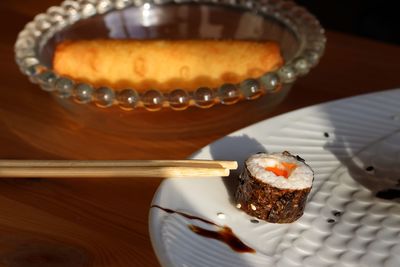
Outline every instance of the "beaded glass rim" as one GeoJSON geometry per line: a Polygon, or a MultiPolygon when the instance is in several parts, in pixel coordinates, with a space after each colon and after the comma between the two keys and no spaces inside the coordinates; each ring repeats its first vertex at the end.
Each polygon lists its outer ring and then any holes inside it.
{"type": "Polygon", "coordinates": [[[166,106],[176,110],[183,110],[190,106],[196,106],[202,108],[208,108],[219,103],[227,105],[234,104],[241,100],[253,100],[265,95],[277,94],[284,85],[291,84],[299,77],[305,75],[317,64],[325,49],[326,39],[323,29],[317,19],[305,9],[290,1],[266,0],[75,0],[65,0],[61,5],[48,8],[46,12],[36,15],[33,21],[29,22],[19,34],[14,47],[16,60],[21,72],[28,76],[31,82],[38,84],[43,90],[55,93],[59,98],[70,98],[79,103],[89,103],[93,102],[99,107],[110,107],[117,104],[122,110],[131,110],[139,107],[143,107],[151,111],[159,110],[166,106]],[[165,93],[152,88],[140,94],[133,89],[115,90],[109,87],[103,87],[95,88],[89,84],[80,83],[69,78],[60,76],[42,62],[39,53],[40,49],[54,34],[79,21],[97,15],[105,14],[110,11],[122,9],[133,6],[172,4],[182,4],[190,3],[207,4],[236,7],[262,15],[273,17],[284,24],[296,34],[300,41],[300,47],[293,59],[287,62],[277,71],[266,73],[257,79],[247,79],[238,84],[224,84],[218,88],[212,88],[202,87],[190,92],[180,89],[175,89],[165,93]]]}

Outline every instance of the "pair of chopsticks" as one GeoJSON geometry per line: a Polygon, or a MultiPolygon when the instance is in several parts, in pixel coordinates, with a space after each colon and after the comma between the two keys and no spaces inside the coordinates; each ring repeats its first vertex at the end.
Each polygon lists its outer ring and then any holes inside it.
{"type": "Polygon", "coordinates": [[[191,160],[0,160],[0,177],[17,178],[31,178],[35,177],[58,178],[79,178],[94,177],[98,178],[113,177],[196,177],[219,176],[229,176],[230,170],[237,169],[238,165],[236,161],[191,160]]]}

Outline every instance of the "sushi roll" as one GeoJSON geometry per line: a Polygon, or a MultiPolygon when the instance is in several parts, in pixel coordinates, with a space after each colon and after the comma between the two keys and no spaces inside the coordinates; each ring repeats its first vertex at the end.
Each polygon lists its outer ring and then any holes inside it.
{"type": "Polygon", "coordinates": [[[312,169],[299,156],[295,156],[286,151],[285,152],[269,154],[265,153],[259,153],[252,156],[247,159],[244,167],[239,179],[239,184],[235,196],[237,207],[241,209],[251,216],[273,223],[290,223],[295,221],[302,216],[308,195],[311,189],[314,175],[312,169]]]}

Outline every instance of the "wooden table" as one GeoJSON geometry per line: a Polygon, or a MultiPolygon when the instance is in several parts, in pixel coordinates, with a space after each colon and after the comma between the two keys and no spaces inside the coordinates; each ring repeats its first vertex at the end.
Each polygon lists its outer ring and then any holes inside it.
{"type": "MultiPolygon", "coordinates": [[[[41,159],[157,159],[182,159],[211,142],[235,130],[266,118],[302,107],[354,95],[398,87],[400,83],[399,67],[400,57],[400,47],[367,40],[328,31],[328,46],[322,61],[310,74],[298,81],[285,101],[271,113],[253,101],[229,107],[221,106],[206,110],[194,108],[181,112],[172,111],[151,113],[142,111],[124,112],[117,108],[106,110],[86,106],[72,105],[62,106],[55,99],[32,84],[18,70],[14,62],[13,45],[18,31],[39,12],[43,11],[50,5],[59,4],[57,0],[36,1],[30,0],[2,0],[0,4],[1,23],[5,26],[0,37],[1,72],[0,89],[0,158],[41,159]]],[[[158,264],[150,243],[147,224],[150,203],[161,179],[72,179],[2,179],[0,185],[0,266],[157,266],[158,264]]]]}

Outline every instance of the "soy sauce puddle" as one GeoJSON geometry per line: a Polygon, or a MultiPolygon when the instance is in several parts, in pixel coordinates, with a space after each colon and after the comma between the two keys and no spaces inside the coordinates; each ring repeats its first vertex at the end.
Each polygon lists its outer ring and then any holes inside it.
{"type": "Polygon", "coordinates": [[[399,198],[400,198],[400,190],[398,189],[386,189],[388,190],[383,190],[376,193],[376,197],[388,200],[393,200],[399,198]]]}
{"type": "Polygon", "coordinates": [[[207,224],[216,226],[220,230],[214,231],[210,230],[191,224],[187,225],[189,229],[196,234],[204,237],[218,240],[226,244],[233,250],[240,253],[255,253],[255,250],[251,248],[245,244],[235,235],[230,227],[217,225],[216,223],[212,222],[196,216],[194,216],[181,212],[166,208],[161,207],[157,205],[152,205],[151,208],[158,208],[170,214],[174,214],[174,213],[191,220],[197,220],[207,224]]]}

